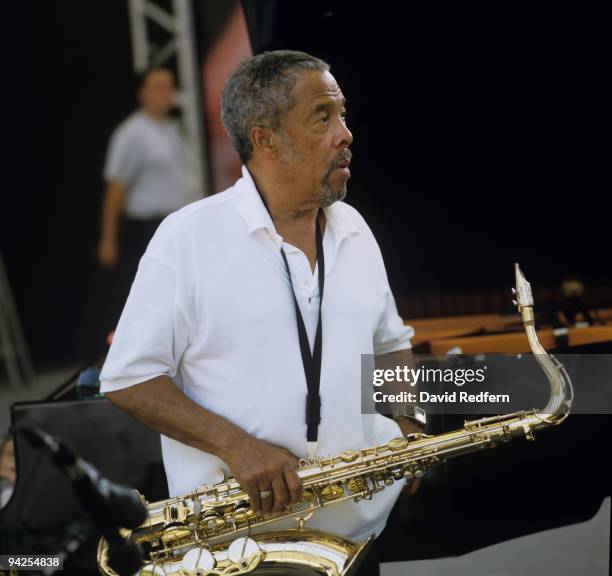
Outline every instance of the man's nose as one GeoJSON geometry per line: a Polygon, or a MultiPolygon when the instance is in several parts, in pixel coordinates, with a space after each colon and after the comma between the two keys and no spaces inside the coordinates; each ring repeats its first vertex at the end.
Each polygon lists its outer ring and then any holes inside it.
{"type": "Polygon", "coordinates": [[[350,146],[353,141],[353,136],[351,132],[348,128],[345,122],[340,121],[336,136],[335,143],[337,147],[342,147],[343,145],[350,146]]]}

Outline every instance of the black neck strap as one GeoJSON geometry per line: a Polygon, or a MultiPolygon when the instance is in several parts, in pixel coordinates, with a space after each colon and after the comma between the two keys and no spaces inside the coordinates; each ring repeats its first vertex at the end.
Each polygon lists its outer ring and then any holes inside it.
{"type": "Polygon", "coordinates": [[[321,420],[321,399],[319,394],[321,369],[322,349],[322,316],[321,311],[324,289],[325,269],[322,236],[317,214],[315,225],[317,259],[318,271],[319,295],[318,320],[313,350],[311,351],[304,322],[296,296],[286,255],[281,246],[281,252],[286,269],[293,295],[300,348],[307,386],[306,410],[307,442],[316,442],[318,437],[318,427],[321,420]]]}

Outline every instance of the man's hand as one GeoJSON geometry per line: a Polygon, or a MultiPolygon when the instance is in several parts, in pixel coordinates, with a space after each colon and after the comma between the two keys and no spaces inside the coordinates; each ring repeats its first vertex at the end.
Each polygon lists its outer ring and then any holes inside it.
{"type": "Polygon", "coordinates": [[[297,457],[284,448],[250,436],[246,436],[245,441],[236,446],[236,450],[229,456],[225,460],[235,478],[250,497],[251,508],[257,513],[261,512],[264,516],[282,511],[286,506],[298,503],[302,496],[302,488],[301,481],[296,472],[298,461],[297,457]],[[260,491],[267,491],[271,493],[269,497],[261,498],[260,491]]]}
{"type": "Polygon", "coordinates": [[[228,420],[200,406],[186,396],[165,374],[145,382],[123,389],[106,393],[106,397],[114,404],[161,433],[178,441],[198,449],[215,455],[225,462],[238,482],[250,497],[252,510],[266,514],[282,511],[286,505],[301,501],[301,482],[296,472],[298,459],[286,449],[255,438],[228,420]],[[260,499],[260,491],[271,491],[270,497],[260,499]]]}
{"type": "Polygon", "coordinates": [[[110,270],[116,267],[119,257],[119,250],[117,242],[113,241],[101,240],[97,248],[97,256],[99,264],[102,268],[110,270]]]}
{"type": "Polygon", "coordinates": [[[16,481],[16,467],[14,453],[14,445],[12,439],[8,439],[4,443],[0,445],[0,478],[4,478],[14,485],[16,481]]]}
{"type": "MultiPolygon", "coordinates": [[[[409,434],[420,433],[424,431],[421,424],[410,418],[398,416],[393,419],[399,426],[404,437],[409,434]]],[[[421,479],[414,478],[408,481],[402,491],[403,494],[412,497],[417,493],[421,483],[421,479]]]]}
{"type": "MultiPolygon", "coordinates": [[[[106,397],[114,404],[161,433],[200,450],[214,454],[226,463],[237,481],[249,496],[252,510],[257,513],[269,514],[280,512],[288,505],[294,505],[302,499],[302,483],[296,471],[298,458],[284,448],[253,437],[226,419],[203,408],[187,397],[165,374],[145,382],[123,389],[106,393],[106,397]],[[271,491],[270,497],[259,497],[262,491],[271,491]]],[[[421,431],[420,426],[409,420],[399,422],[403,434],[421,431]]],[[[408,493],[415,494],[419,481],[410,484],[408,493]]]]}

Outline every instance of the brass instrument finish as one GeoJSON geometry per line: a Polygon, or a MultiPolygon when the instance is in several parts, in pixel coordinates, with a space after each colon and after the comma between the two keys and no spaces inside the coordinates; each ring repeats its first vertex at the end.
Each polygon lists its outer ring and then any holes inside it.
{"type": "MultiPolygon", "coordinates": [[[[421,478],[429,468],[450,458],[492,447],[518,436],[532,440],[534,431],[560,423],[568,416],[573,396],[571,382],[561,364],[547,354],[538,342],[535,330],[531,287],[515,264],[516,284],[516,305],[522,316],[530,346],[549,383],[550,397],[546,408],[466,421],[461,429],[436,435],[412,434],[405,438],[395,438],[383,445],[344,451],[339,456],[300,462],[298,473],[303,483],[303,501],[274,516],[259,517],[250,509],[248,496],[234,479],[218,484],[202,486],[184,496],[147,504],[148,518],[142,526],[128,535],[143,548],[146,564],[139,574],[195,576],[215,576],[255,573],[259,575],[278,574],[283,566],[291,567],[291,573],[336,576],[349,574],[369,542],[354,542],[346,538],[305,527],[305,522],[319,508],[351,499],[357,502],[370,499],[378,492],[402,479],[421,478]],[[274,530],[275,522],[292,517],[297,523],[295,529],[274,530]]],[[[106,541],[101,540],[98,547],[98,560],[101,575],[116,576],[108,564],[106,541]]]]}

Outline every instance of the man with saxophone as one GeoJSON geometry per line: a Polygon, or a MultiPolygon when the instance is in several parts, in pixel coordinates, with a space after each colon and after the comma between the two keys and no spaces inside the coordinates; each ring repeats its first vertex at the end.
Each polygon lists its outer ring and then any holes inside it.
{"type": "MultiPolygon", "coordinates": [[[[230,189],[175,212],[162,222],[142,259],[101,376],[102,390],[112,402],[162,433],[162,451],[171,496],[184,494],[200,485],[221,482],[224,476],[234,476],[249,496],[252,508],[262,516],[278,512],[302,499],[296,467],[299,457],[322,456],[381,443],[419,428],[411,418],[361,414],[361,354],[395,354],[402,363],[409,362],[412,331],[398,316],[378,245],[360,213],[341,201],[346,194],[353,137],[346,124],[345,98],[325,62],[302,52],[280,51],[261,54],[243,63],[228,79],[223,93],[222,120],[244,165],[242,178],[230,189]]],[[[397,483],[365,502],[348,501],[318,511],[307,525],[358,540],[381,532],[403,483],[397,483]]],[[[374,557],[362,573],[376,574],[374,557]]]]}

